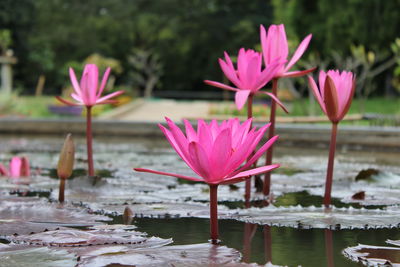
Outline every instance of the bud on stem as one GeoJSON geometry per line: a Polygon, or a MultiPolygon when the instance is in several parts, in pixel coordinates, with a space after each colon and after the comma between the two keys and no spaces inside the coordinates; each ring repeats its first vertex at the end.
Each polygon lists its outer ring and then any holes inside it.
{"type": "Polygon", "coordinates": [[[57,172],[59,179],[60,177],[59,198],[59,202],[64,202],[64,200],[65,180],[71,176],[73,170],[75,151],[74,143],[71,134],[68,134],[64,142],[64,144],[60,153],[60,155],[57,168],[57,172]]]}

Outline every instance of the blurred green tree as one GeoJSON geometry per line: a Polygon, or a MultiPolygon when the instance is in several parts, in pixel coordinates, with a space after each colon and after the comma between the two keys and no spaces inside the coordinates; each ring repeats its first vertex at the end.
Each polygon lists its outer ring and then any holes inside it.
{"type": "Polygon", "coordinates": [[[79,0],[23,0],[19,1],[5,0],[1,3],[4,8],[0,13],[0,25],[6,24],[7,28],[24,38],[13,40],[16,47],[24,47],[26,53],[20,53],[20,49],[16,49],[16,55],[19,59],[17,79],[27,88],[26,92],[32,92],[40,75],[46,75],[46,93],[57,93],[65,82],[64,65],[68,62],[82,62],[90,54],[97,53],[120,61],[124,70],[118,78],[116,83],[125,83],[129,80],[128,57],[132,48],[155,51],[164,69],[162,79],[163,88],[170,90],[201,90],[208,89],[201,81],[206,78],[220,77],[221,73],[218,67],[217,58],[222,56],[224,49],[234,54],[241,46],[254,47],[258,42],[258,24],[269,24],[272,20],[272,11],[267,1],[261,0],[246,2],[242,0],[167,0],[159,1],[137,0],[89,0],[83,2],[79,0]],[[18,21],[20,17],[25,19],[18,21]],[[19,31],[23,29],[23,34],[19,31]]]}

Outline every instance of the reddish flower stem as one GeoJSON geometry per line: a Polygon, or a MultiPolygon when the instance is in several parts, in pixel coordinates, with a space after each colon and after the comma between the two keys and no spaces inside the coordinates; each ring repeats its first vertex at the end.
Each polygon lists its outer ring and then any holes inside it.
{"type": "MultiPolygon", "coordinates": [[[[275,128],[276,108],[276,103],[274,99],[271,99],[270,121],[271,124],[268,131],[268,139],[270,139],[274,136],[275,132],[275,128]]],[[[269,195],[270,193],[271,181],[271,172],[267,172],[264,176],[263,193],[265,195],[269,195]]],[[[273,152],[273,146],[272,146],[267,150],[266,159],[266,164],[264,165],[270,165],[272,164],[273,152]]],[[[274,78],[272,82],[273,83],[272,88],[272,94],[277,97],[278,78],[274,78]]]]}
{"type": "Polygon", "coordinates": [[[58,198],[60,203],[63,203],[65,198],[64,196],[65,186],[65,180],[67,179],[60,178],[59,192],[59,196],[58,198]]]}
{"type": "Polygon", "coordinates": [[[210,193],[210,225],[211,243],[213,244],[217,244],[219,243],[218,236],[219,238],[218,223],[218,208],[217,206],[218,202],[217,197],[218,185],[209,185],[210,193]]]}
{"type": "Polygon", "coordinates": [[[325,188],[324,203],[325,207],[329,207],[331,203],[331,194],[333,177],[334,161],[336,147],[336,143],[337,133],[338,123],[334,122],[332,125],[331,137],[330,146],[329,156],[328,163],[326,181],[325,188]]]}
{"type": "MultiPolygon", "coordinates": [[[[251,188],[251,178],[245,180],[245,207],[248,208],[250,207],[251,188]]],[[[247,118],[249,119],[253,117],[252,107],[253,105],[253,101],[254,95],[251,93],[249,94],[247,105],[247,118]]],[[[250,129],[252,128],[252,124],[251,122],[250,129]]],[[[249,159],[251,157],[250,155],[249,159]]]]}
{"type": "Polygon", "coordinates": [[[92,143],[92,116],[91,111],[92,107],[91,106],[87,106],[86,109],[87,109],[86,120],[86,127],[87,125],[86,132],[87,145],[88,169],[88,175],[90,176],[94,176],[93,156],[92,143]]]}

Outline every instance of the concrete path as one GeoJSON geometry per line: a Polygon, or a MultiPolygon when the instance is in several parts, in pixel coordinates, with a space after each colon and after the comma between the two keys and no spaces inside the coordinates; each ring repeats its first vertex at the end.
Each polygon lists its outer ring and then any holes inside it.
{"type": "Polygon", "coordinates": [[[123,121],[141,122],[145,121],[150,122],[164,122],[164,117],[168,117],[174,121],[180,121],[184,118],[205,118],[209,116],[209,102],[205,101],[184,101],[149,99],[151,100],[138,100],[127,105],[121,107],[111,113],[103,115],[100,119],[109,119],[123,121]]]}

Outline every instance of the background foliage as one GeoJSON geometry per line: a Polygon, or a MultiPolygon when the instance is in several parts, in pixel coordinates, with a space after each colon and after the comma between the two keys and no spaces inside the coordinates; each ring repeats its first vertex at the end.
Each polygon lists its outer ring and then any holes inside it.
{"type": "MultiPolygon", "coordinates": [[[[373,64],[378,64],[394,56],[390,46],[399,35],[400,16],[397,14],[400,7],[400,0],[340,0],[336,1],[320,0],[169,0],[96,0],[82,1],[78,0],[0,0],[0,29],[11,32],[12,39],[9,43],[19,61],[15,69],[16,85],[28,94],[33,93],[39,76],[46,75],[45,94],[58,94],[69,82],[65,72],[68,66],[80,64],[95,53],[107,58],[115,59],[122,70],[116,74],[116,85],[133,86],[140,86],[131,60],[136,51],[145,51],[156,56],[158,64],[155,68],[160,79],[156,85],[156,90],[187,90],[191,91],[216,90],[203,84],[204,79],[222,80],[222,75],[216,60],[226,51],[234,55],[240,47],[259,48],[259,24],[284,23],[292,45],[295,46],[308,33],[313,33],[313,39],[307,55],[310,62],[315,62],[310,57],[318,58],[328,65],[333,63],[332,53],[336,52],[344,58],[351,55],[351,45],[363,45],[367,51],[372,51],[380,58],[373,64]]],[[[393,65],[378,77],[379,81],[391,80],[395,66],[393,65]]],[[[380,86],[376,93],[380,94],[392,92],[380,86]]],[[[386,88],[392,87],[389,81],[386,88]]]]}

